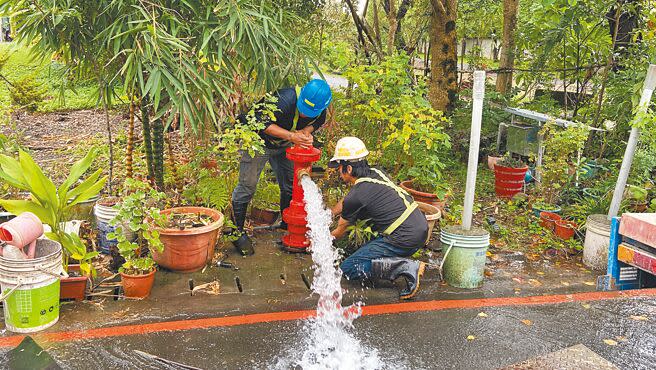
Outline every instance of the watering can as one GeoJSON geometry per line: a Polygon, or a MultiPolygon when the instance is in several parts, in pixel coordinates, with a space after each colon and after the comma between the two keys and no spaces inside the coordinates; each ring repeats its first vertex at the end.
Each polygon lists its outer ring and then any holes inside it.
{"type": "Polygon", "coordinates": [[[37,216],[30,212],[24,212],[15,218],[0,225],[0,240],[4,246],[0,250],[0,254],[10,258],[21,259],[33,259],[35,256],[37,239],[43,235],[44,231],[43,225],[37,216]],[[25,254],[25,247],[27,251],[25,254]]]}

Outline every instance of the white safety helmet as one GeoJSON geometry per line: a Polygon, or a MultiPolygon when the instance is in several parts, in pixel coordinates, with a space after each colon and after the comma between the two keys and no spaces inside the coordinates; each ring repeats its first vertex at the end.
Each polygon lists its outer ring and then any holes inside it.
{"type": "Polygon", "coordinates": [[[336,168],[339,166],[339,162],[346,161],[356,162],[364,159],[369,153],[364,143],[358,137],[345,137],[338,140],[335,149],[335,154],[328,164],[329,167],[336,168]]]}

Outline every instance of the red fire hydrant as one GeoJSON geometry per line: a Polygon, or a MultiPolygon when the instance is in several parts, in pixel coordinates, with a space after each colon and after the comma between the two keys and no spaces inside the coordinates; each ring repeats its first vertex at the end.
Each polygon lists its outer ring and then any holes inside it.
{"type": "Polygon", "coordinates": [[[292,199],[288,208],[283,211],[283,219],[287,224],[287,233],[282,240],[285,250],[292,252],[305,252],[310,243],[306,236],[307,230],[308,232],[305,207],[304,192],[302,187],[299,182],[299,171],[302,170],[307,173],[311,173],[312,163],[318,161],[321,156],[321,151],[315,147],[303,148],[297,146],[286,149],[286,157],[294,163],[294,174],[292,195],[292,199]]]}

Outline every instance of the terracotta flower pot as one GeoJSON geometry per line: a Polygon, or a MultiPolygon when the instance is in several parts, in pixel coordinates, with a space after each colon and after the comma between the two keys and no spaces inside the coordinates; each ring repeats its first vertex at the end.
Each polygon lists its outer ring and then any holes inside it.
{"type": "Polygon", "coordinates": [[[437,207],[440,211],[443,210],[446,205],[447,199],[439,199],[437,195],[432,193],[429,193],[417,190],[413,186],[412,180],[407,180],[400,183],[400,187],[406,191],[412,196],[415,201],[429,204],[437,207]]]}
{"type": "Polygon", "coordinates": [[[154,283],[154,279],[156,270],[154,270],[148,274],[142,275],[132,275],[120,273],[121,276],[124,294],[126,297],[139,298],[144,298],[149,296],[154,283]]]}
{"type": "Polygon", "coordinates": [[[555,213],[551,212],[541,212],[540,215],[540,225],[544,228],[549,230],[554,231],[555,227],[555,222],[562,219],[561,216],[555,213]]]}
{"type": "Polygon", "coordinates": [[[250,217],[255,223],[271,225],[278,219],[279,212],[269,209],[262,209],[255,207],[251,207],[250,217]]]}
{"type": "Polygon", "coordinates": [[[563,240],[567,240],[573,237],[577,226],[574,222],[566,220],[559,220],[555,222],[555,234],[563,240]]]}
{"type": "Polygon", "coordinates": [[[160,239],[164,245],[164,249],[162,253],[156,251],[152,251],[153,259],[161,266],[174,271],[181,272],[193,272],[201,269],[212,259],[219,229],[223,226],[224,218],[223,214],[215,210],[201,207],[179,207],[161,211],[162,214],[181,213],[198,213],[209,216],[213,219],[212,223],[206,226],[182,230],[176,229],[156,229],[160,234],[160,239]]]}
{"type": "MultiPolygon", "coordinates": [[[[67,278],[62,278],[60,281],[60,300],[69,299],[73,299],[77,301],[82,301],[85,297],[88,278],[85,276],[69,277],[67,278]]],[[[78,265],[69,264],[68,269],[68,273],[75,272],[80,273],[80,266],[78,265]]]]}
{"type": "Polygon", "coordinates": [[[428,244],[432,235],[432,232],[436,223],[441,217],[441,212],[439,208],[435,206],[425,203],[417,202],[419,208],[425,216],[428,224],[428,234],[425,245],[428,244]]]}
{"type": "Polygon", "coordinates": [[[522,191],[524,185],[526,172],[528,170],[528,166],[526,166],[519,168],[506,167],[496,164],[494,165],[495,175],[495,191],[497,196],[503,198],[511,198],[516,194],[522,191]]]}

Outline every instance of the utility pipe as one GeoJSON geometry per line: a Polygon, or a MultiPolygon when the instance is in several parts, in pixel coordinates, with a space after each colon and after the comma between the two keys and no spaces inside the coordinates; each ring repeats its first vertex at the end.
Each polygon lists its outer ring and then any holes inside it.
{"type": "Polygon", "coordinates": [[[480,139],[480,135],[482,119],[482,112],[485,88],[485,83],[486,75],[485,71],[475,71],[473,75],[474,82],[473,89],[473,98],[472,121],[470,139],[468,167],[462,219],[462,228],[465,230],[470,230],[472,221],[475,190],[478,162],[480,139]]]}
{"type": "Polygon", "coordinates": [[[642,93],[639,105],[637,109],[636,115],[632,123],[632,128],[623,159],[608,215],[608,220],[610,220],[618,215],[620,206],[623,196],[629,174],[640,134],[640,129],[636,126],[637,120],[641,119],[646,112],[649,106],[653,92],[656,86],[656,65],[651,64],[648,69],[644,84],[642,93]]]}

